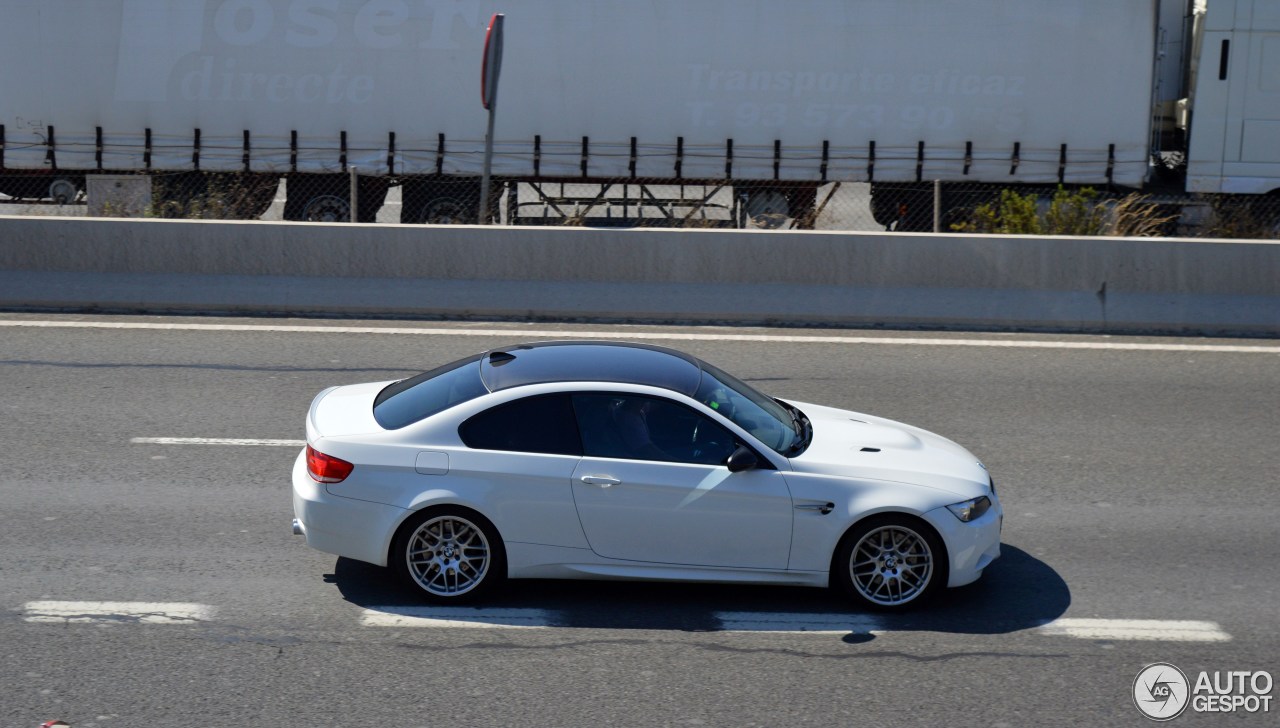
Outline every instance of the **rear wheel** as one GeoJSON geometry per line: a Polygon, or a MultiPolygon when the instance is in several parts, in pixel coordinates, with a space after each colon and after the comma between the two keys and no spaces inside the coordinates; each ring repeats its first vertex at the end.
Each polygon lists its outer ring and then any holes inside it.
{"type": "Polygon", "coordinates": [[[495,528],[479,514],[461,507],[443,506],[424,510],[410,519],[400,530],[394,542],[391,555],[392,566],[406,584],[414,588],[428,600],[440,603],[460,603],[475,600],[492,590],[506,576],[505,549],[495,528]]]}
{"type": "Polygon", "coordinates": [[[886,231],[909,232],[931,232],[933,228],[933,192],[932,185],[905,183],[877,183],[871,184],[871,211],[876,222],[884,226],[886,231]]]}
{"type": "MultiPolygon", "coordinates": [[[[350,188],[350,177],[346,174],[296,174],[288,177],[284,219],[292,221],[321,222],[347,222],[351,221],[350,188]]],[[[357,189],[358,203],[356,221],[362,223],[376,222],[378,213],[384,202],[389,184],[385,177],[359,176],[357,189]]]]}
{"type": "Polygon", "coordinates": [[[747,226],[768,229],[777,229],[785,226],[801,229],[813,229],[814,223],[817,185],[774,185],[755,186],[746,192],[742,211],[743,219],[739,222],[743,227],[747,226]]]}
{"type": "Polygon", "coordinates": [[[788,220],[790,209],[790,203],[782,192],[772,189],[750,191],[746,199],[744,210],[747,221],[753,227],[768,229],[777,229],[782,227],[788,220]]]}
{"type": "MultiPolygon", "coordinates": [[[[409,178],[402,183],[402,197],[401,222],[407,224],[476,224],[478,220],[481,180],[474,178],[409,178]]],[[[495,181],[490,189],[489,214],[495,224],[499,219],[499,207],[503,184],[495,181]]]]}
{"type": "Polygon", "coordinates": [[[83,185],[77,185],[75,181],[67,178],[57,178],[50,184],[48,192],[48,197],[58,205],[65,205],[75,201],[78,197],[82,189],[83,185]]]}
{"type": "Polygon", "coordinates": [[[329,194],[322,194],[308,198],[303,207],[300,219],[309,222],[348,222],[350,218],[350,206],[347,200],[337,195],[329,194]]]}
{"type": "Polygon", "coordinates": [[[887,515],[873,517],[856,525],[841,541],[832,564],[832,582],[865,607],[880,611],[902,611],[925,601],[947,583],[948,571],[946,551],[937,535],[923,522],[907,516],[887,515]]]}

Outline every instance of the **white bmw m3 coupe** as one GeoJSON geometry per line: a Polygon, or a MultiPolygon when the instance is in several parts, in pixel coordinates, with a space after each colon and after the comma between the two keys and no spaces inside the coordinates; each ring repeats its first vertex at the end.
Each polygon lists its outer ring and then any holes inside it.
{"type": "Polygon", "coordinates": [[[868,609],[897,610],[918,604],[943,587],[972,583],[999,554],[1002,510],[986,468],[964,448],[940,436],[898,422],[828,407],[771,398],[708,363],[672,349],[637,344],[564,341],[496,349],[399,381],[332,387],[315,396],[306,419],[307,445],[293,467],[294,530],[316,549],[390,568],[429,601],[455,603],[479,598],[507,578],[592,578],[836,586],[868,609]]]}

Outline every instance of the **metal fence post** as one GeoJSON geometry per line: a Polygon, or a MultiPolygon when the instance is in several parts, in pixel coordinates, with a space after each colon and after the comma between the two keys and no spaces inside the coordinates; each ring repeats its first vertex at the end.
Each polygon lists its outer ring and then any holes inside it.
{"type": "Polygon", "coordinates": [[[932,229],[935,234],[941,232],[942,181],[935,178],[933,186],[933,222],[932,229]]]}
{"type": "Polygon", "coordinates": [[[354,223],[358,222],[358,180],[357,167],[351,166],[349,170],[349,223],[354,223]]]}

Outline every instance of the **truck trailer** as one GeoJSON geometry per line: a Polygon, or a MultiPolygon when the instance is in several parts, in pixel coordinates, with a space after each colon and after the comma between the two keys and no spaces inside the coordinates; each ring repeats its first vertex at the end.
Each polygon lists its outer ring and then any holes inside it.
{"type": "Polygon", "coordinates": [[[772,213],[807,228],[835,183],[868,183],[876,222],[899,231],[931,229],[919,196],[933,190],[963,207],[984,189],[1053,190],[1059,185],[1146,191],[1171,204],[1222,194],[1275,201],[1280,187],[1280,2],[1265,0],[1158,0],[805,0],[184,0],[10,0],[0,12],[0,194],[13,198],[74,199],[96,174],[148,175],[156,205],[226,187],[239,192],[228,216],[258,218],[288,180],[285,219],[348,220],[353,195],[358,221],[372,221],[391,186],[401,187],[401,223],[475,222],[504,208],[507,223],[608,221],[620,225],[738,224],[772,213]],[[492,178],[508,204],[479,205],[487,113],[480,104],[480,71],[486,28],[495,12],[505,15],[505,49],[495,121],[492,178]]]}

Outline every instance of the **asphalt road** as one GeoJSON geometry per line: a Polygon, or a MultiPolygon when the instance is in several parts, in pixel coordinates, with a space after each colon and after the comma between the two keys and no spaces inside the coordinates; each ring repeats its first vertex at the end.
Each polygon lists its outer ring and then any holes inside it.
{"type": "MultiPolygon", "coordinates": [[[[949,592],[927,609],[892,618],[863,615],[823,590],[780,588],[562,582],[516,582],[490,604],[490,626],[365,626],[368,618],[412,603],[380,569],[313,551],[290,532],[289,472],[297,447],[138,444],[133,438],[302,439],[306,405],[326,385],[402,377],[492,346],[541,337],[552,325],[144,318],[0,314],[0,725],[20,728],[59,718],[76,726],[507,726],[1146,725],[1130,697],[1135,677],[1147,663],[1170,662],[1194,679],[1198,671],[1263,670],[1280,674],[1280,537],[1280,345],[1267,341],[563,326],[563,330],[696,335],[670,344],[720,365],[775,395],[873,413],[925,427],[963,443],[990,466],[1006,509],[1005,553],[976,585],[949,592]],[[198,616],[161,623],[132,616],[39,619],[41,602],[103,602],[201,605],[198,616]],[[254,330],[94,328],[9,325],[42,321],[246,325],[254,330]],[[333,327],[498,330],[492,335],[366,333],[333,327]],[[871,339],[863,342],[717,339],[725,333],[871,339]],[[332,328],[321,332],[271,330],[288,324],[332,328]]],[[[1275,725],[1276,705],[1269,714],[1181,715],[1173,724],[1275,725]]]]}

